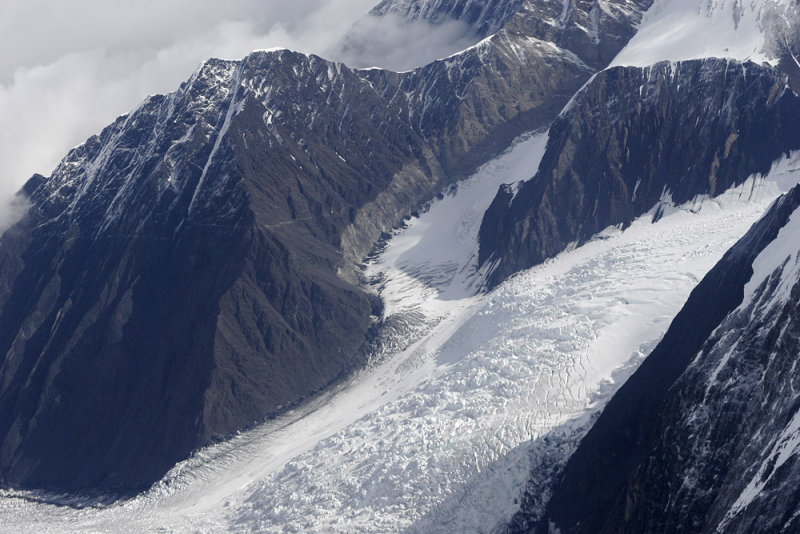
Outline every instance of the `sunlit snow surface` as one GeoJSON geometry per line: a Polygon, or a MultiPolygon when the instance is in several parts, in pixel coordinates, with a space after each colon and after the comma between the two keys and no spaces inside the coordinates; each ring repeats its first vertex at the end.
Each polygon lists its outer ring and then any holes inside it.
{"type": "Polygon", "coordinates": [[[545,135],[539,134],[521,140],[396,235],[368,269],[387,304],[392,333],[370,369],[308,407],[206,450],[180,465],[149,492],[133,500],[101,508],[76,509],[32,502],[29,494],[5,494],[0,500],[0,525],[9,532],[400,532],[486,532],[513,513],[533,460],[547,454],[544,436],[556,434],[574,441],[584,430],[587,422],[660,337],[697,282],[762,213],[779,192],[798,180],[795,159],[778,163],[768,179],[756,178],[714,200],[700,199],[684,207],[673,208],[655,225],[647,215],[624,231],[609,229],[598,239],[511,279],[489,294],[474,297],[476,237],[482,214],[500,183],[531,177],[543,152],[545,135]]]}
{"type": "Polygon", "coordinates": [[[675,61],[715,57],[751,60],[758,63],[774,59],[765,47],[765,34],[777,18],[782,18],[790,0],[755,0],[742,2],[738,0],[657,0],[645,14],[636,34],[615,59],[611,66],[647,66],[663,60],[675,61]]]}

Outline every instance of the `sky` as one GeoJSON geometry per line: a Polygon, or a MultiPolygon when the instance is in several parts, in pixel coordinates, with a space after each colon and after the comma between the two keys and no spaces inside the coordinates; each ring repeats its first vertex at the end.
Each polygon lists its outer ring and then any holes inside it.
{"type": "MultiPolygon", "coordinates": [[[[253,50],[280,46],[327,56],[344,53],[338,43],[357,20],[361,19],[378,0],[129,0],[0,0],[0,159],[0,205],[4,205],[35,171],[48,176],[67,151],[139,104],[148,95],[173,91],[208,57],[239,59],[253,50]]],[[[6,226],[11,215],[0,207],[0,226],[6,226]]]]}

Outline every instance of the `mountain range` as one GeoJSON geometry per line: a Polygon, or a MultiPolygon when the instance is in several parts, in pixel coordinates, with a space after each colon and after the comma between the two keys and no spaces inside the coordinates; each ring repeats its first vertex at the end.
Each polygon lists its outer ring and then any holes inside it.
{"type": "MultiPolygon", "coordinates": [[[[368,15],[436,25],[457,21],[469,28],[475,44],[453,55],[404,72],[350,66],[290,50],[257,51],[238,61],[209,59],[174,93],[153,96],[68,154],[50,176],[33,175],[18,194],[27,213],[0,237],[0,482],[30,499],[54,504],[53,493],[116,499],[166,494],[185,466],[196,470],[258,442],[281,459],[284,448],[298,447],[269,478],[247,478],[250,497],[227,517],[236,528],[270,531],[290,527],[278,485],[290,488],[295,510],[304,510],[297,493],[328,495],[327,474],[303,469],[299,454],[318,453],[331,477],[345,480],[394,455],[416,479],[389,469],[359,483],[309,512],[294,529],[399,531],[399,524],[368,519],[334,528],[322,518],[350,498],[396,512],[408,531],[447,531],[470,515],[467,502],[504,498],[502,523],[482,525],[498,532],[791,532],[800,528],[800,492],[796,486],[800,399],[797,395],[798,211],[800,196],[794,155],[800,147],[800,117],[797,6],[791,2],[604,0],[383,0],[368,15]],[[525,429],[508,417],[489,433],[503,445],[492,459],[454,448],[433,453],[425,425],[447,411],[480,423],[494,404],[532,413],[525,429]],[[625,268],[635,268],[624,239],[645,251],[654,232],[686,219],[674,238],[681,257],[643,259],[663,279],[681,278],[674,297],[668,285],[625,289],[625,268]],[[384,495],[427,493],[424,461],[437,476],[458,478],[425,514],[409,511],[384,495]],[[525,383],[520,360],[528,357],[537,381],[518,399],[511,383],[525,383]],[[405,451],[400,433],[381,439],[387,426],[398,425],[419,440],[405,451]],[[583,294],[558,285],[559,275],[594,284],[583,294]],[[645,311],[614,320],[617,304],[645,311]],[[334,469],[345,456],[360,459],[355,468],[334,469]],[[493,324],[514,323],[496,341],[493,324]],[[486,384],[498,384],[492,396],[478,400],[486,384]],[[336,452],[364,437],[364,448],[336,452]],[[553,295],[575,300],[567,312],[553,295]],[[394,409],[406,416],[372,420],[394,409]],[[702,264],[687,263],[717,247],[702,264]],[[541,312],[540,323],[516,324],[541,312]],[[616,339],[598,348],[600,334],[616,339]],[[476,351],[486,362],[469,366],[476,351]]],[[[488,440],[478,423],[469,444],[488,440]]]]}

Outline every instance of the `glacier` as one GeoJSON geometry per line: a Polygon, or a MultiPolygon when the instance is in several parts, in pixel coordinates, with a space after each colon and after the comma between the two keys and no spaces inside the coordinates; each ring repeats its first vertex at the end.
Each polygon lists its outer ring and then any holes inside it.
{"type": "Polygon", "coordinates": [[[275,420],[200,451],[177,466],[151,490],[131,500],[108,505],[26,492],[5,491],[0,496],[0,523],[16,532],[169,532],[229,530],[235,532],[488,532],[513,515],[535,462],[562,463],[599,410],[662,335],[696,283],[781,193],[800,180],[800,157],[778,161],[767,177],[755,176],[741,186],[713,199],[698,198],[686,206],[669,206],[656,224],[649,213],[624,230],[609,228],[592,241],[513,277],[488,294],[480,293],[480,273],[475,273],[475,235],[492,189],[531,174],[543,152],[546,134],[539,131],[519,139],[512,147],[398,230],[365,271],[386,303],[386,325],[392,325],[368,369],[324,396],[275,420]]]}

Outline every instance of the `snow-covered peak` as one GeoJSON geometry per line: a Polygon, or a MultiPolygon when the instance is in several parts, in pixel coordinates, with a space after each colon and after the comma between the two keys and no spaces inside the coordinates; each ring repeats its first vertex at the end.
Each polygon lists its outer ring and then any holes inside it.
{"type": "Polygon", "coordinates": [[[613,61],[612,66],[646,66],[662,60],[676,61],[712,57],[718,57],[774,63],[790,50],[797,31],[798,6],[792,0],[754,0],[746,2],[739,0],[657,0],[644,17],[637,34],[613,61]]]}

